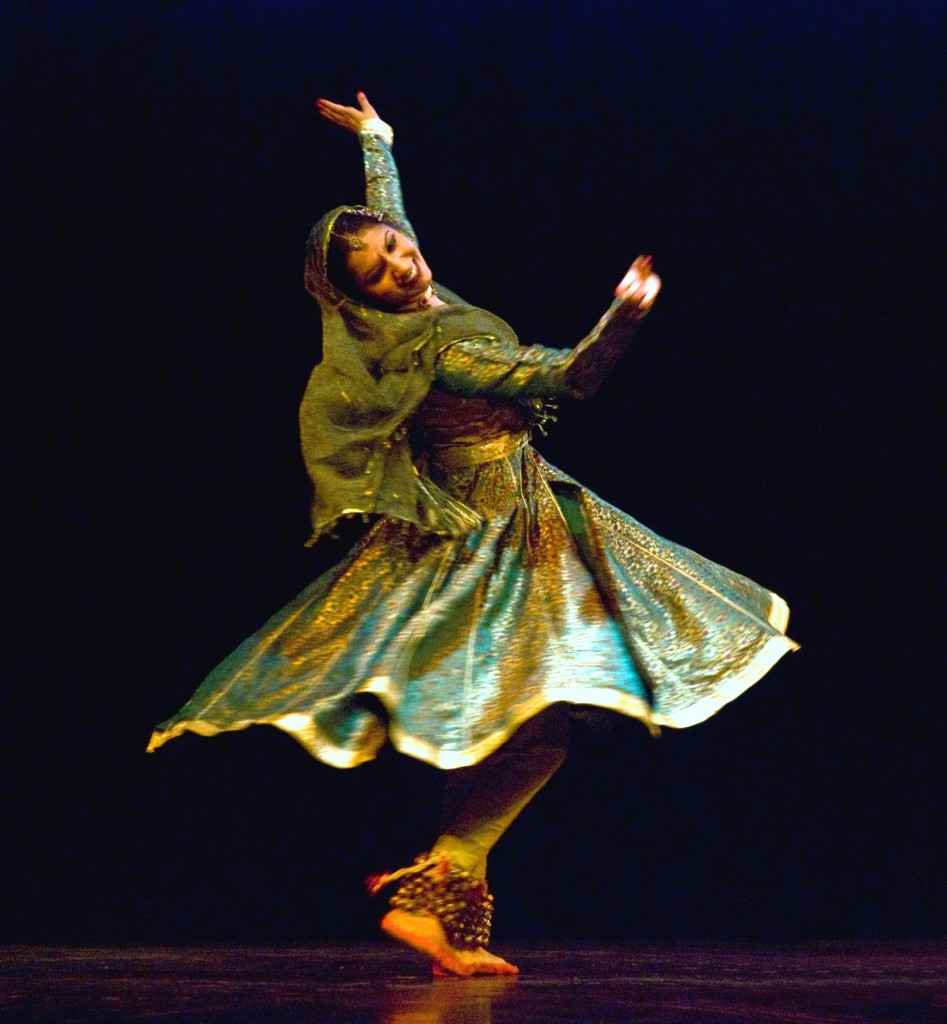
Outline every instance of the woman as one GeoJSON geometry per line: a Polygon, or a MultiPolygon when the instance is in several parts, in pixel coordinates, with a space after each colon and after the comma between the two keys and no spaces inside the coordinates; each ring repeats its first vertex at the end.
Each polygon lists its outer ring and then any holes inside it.
{"type": "Polygon", "coordinates": [[[590,335],[570,352],[519,344],[509,325],[435,284],[402,206],[389,129],[360,92],[356,108],[319,100],[320,114],[359,136],[366,162],[367,206],[333,209],[309,237],[304,283],[322,308],[324,358],[312,373],[300,410],[301,449],[313,484],[313,542],[344,515],[375,514],[380,517],[340,564],[317,580],[218,667],[177,715],[156,729],[149,750],[188,730],[205,735],[267,722],[293,734],[315,757],[343,768],[371,759],[384,743],[447,770],[441,835],[413,866],[370,880],[371,892],[400,880],[382,928],[432,959],[435,971],[457,975],[515,973],[517,968],[487,951],[492,902],[486,887],[486,857],[502,833],[565,757],[569,705],[590,703],[636,717],[652,729],[696,725],[747,688],[796,645],[784,635],[789,612],[781,598],[749,580],[657,536],[541,459],[529,444],[530,430],[547,418],[546,400],[589,397],[619,357],[661,288],[647,257],[638,257],[616,290],[616,299],[590,335]]]}

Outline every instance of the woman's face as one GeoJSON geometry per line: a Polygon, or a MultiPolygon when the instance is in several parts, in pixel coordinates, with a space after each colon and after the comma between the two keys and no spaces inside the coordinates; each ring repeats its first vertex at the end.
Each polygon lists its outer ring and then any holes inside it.
{"type": "Polygon", "coordinates": [[[347,254],[346,265],[353,282],[370,304],[387,310],[396,311],[411,306],[421,298],[432,283],[431,271],[416,246],[407,236],[386,224],[372,224],[359,234],[360,240],[365,243],[365,248],[351,251],[347,254]]]}

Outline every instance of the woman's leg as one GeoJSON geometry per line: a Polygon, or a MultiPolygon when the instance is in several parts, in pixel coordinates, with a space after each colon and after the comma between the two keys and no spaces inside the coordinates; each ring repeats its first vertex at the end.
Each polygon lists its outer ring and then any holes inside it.
{"type": "MultiPolygon", "coordinates": [[[[464,892],[469,893],[468,906],[479,906],[485,916],[487,933],[492,897],[488,897],[485,883],[487,855],[506,829],[564,761],[567,748],[569,724],[568,706],[559,704],[546,709],[522,725],[504,746],[476,765],[447,772],[442,820],[442,832],[431,852],[432,858],[441,853],[449,864],[450,875],[445,884],[457,887],[444,899],[464,901],[464,892]]],[[[381,926],[387,933],[433,959],[435,974],[518,974],[518,968],[485,950],[486,940],[475,940],[464,949],[452,944],[436,910],[429,910],[428,879],[407,882],[381,926]]],[[[431,869],[434,876],[441,869],[431,869]]]]}
{"type": "Polygon", "coordinates": [[[452,864],[480,879],[485,879],[487,857],[491,849],[527,804],[555,773],[565,759],[569,733],[569,711],[567,705],[557,704],[545,709],[523,724],[503,746],[478,764],[447,772],[441,823],[441,833],[431,852],[446,853],[452,864]]]}

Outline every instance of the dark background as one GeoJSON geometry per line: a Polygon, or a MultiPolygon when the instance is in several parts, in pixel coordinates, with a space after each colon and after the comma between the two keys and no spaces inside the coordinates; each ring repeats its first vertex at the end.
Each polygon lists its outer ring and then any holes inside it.
{"type": "Polygon", "coordinates": [[[2,5],[6,378],[9,635],[4,649],[0,939],[7,941],[294,941],[368,938],[379,909],[359,894],[365,874],[404,863],[433,837],[439,773],[393,753],[347,773],[320,765],[278,730],[258,728],[209,740],[187,736],[146,758],[148,733],[182,704],[210,668],[344,550],[342,543],[306,550],[308,487],[297,451],[295,408],[319,345],[318,311],[301,286],[304,237],[322,211],[363,194],[357,142],[316,117],[315,96],[349,102],[362,87],[393,126],[409,212],[439,280],[513,323],[524,341],[568,347],[593,324],[632,257],[650,251],[666,287],[635,348],[594,402],[564,409],[543,454],[658,531],[763,582],[788,598],[801,650],[709,723],[652,741],[638,723],[602,714],[578,723],[570,762],[497,848],[491,876],[498,897],[497,940],[572,940],[930,938],[944,935],[943,695],[938,422],[942,402],[945,19],[943,3],[518,3],[66,2],[2,5]]]}

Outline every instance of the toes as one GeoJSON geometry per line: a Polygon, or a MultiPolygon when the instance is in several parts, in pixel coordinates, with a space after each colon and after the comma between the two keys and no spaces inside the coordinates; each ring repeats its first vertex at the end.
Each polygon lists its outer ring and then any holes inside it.
{"type": "Polygon", "coordinates": [[[469,954],[461,954],[465,962],[471,965],[474,973],[479,975],[510,976],[518,974],[519,970],[516,966],[482,948],[469,954]]]}
{"type": "Polygon", "coordinates": [[[451,969],[437,960],[432,963],[432,975],[439,977],[472,977],[476,972],[473,968],[456,961],[455,969],[451,969]]]}

